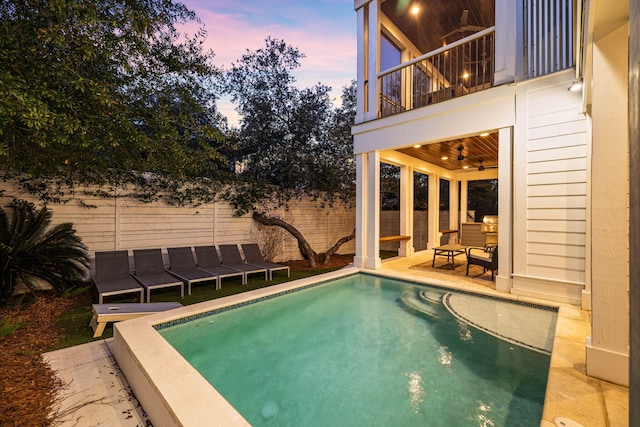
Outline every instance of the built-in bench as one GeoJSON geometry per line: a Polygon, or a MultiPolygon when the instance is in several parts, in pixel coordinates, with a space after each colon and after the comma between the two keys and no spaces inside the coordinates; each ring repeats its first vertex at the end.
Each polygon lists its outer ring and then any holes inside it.
{"type": "Polygon", "coordinates": [[[395,235],[393,236],[388,236],[380,237],[379,242],[381,243],[380,244],[392,242],[396,242],[409,240],[412,236],[400,235],[395,235]]]}

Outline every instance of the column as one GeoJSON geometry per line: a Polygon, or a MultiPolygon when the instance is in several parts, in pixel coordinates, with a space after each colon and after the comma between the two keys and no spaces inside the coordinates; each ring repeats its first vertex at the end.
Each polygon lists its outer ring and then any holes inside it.
{"type": "Polygon", "coordinates": [[[367,153],[361,153],[356,155],[356,230],[355,249],[354,266],[360,268],[364,268],[366,260],[367,234],[367,213],[368,209],[367,202],[368,174],[367,163],[367,153]]]}
{"type": "MultiPolygon", "coordinates": [[[[465,180],[460,181],[460,223],[464,223],[469,222],[468,211],[468,182],[465,178],[465,180]]],[[[459,238],[463,237],[459,233],[459,238]]]]}
{"type": "Polygon", "coordinates": [[[367,79],[367,66],[367,52],[368,46],[366,33],[368,22],[366,22],[367,16],[367,12],[369,5],[365,5],[357,10],[357,34],[363,37],[357,37],[357,102],[355,123],[362,123],[365,119],[366,104],[367,96],[365,92],[365,82],[367,79]]]}
{"type": "Polygon", "coordinates": [[[434,174],[429,176],[428,197],[428,241],[427,248],[431,249],[434,247],[440,246],[439,219],[439,195],[440,179],[438,175],[434,174]]]}
{"type": "Polygon", "coordinates": [[[411,236],[410,240],[400,241],[398,256],[410,256],[414,254],[413,237],[413,213],[414,209],[413,184],[413,168],[410,166],[400,166],[400,235],[411,236]]]}
{"type": "Polygon", "coordinates": [[[513,135],[512,128],[504,128],[499,130],[499,142],[498,155],[499,159],[498,180],[498,216],[499,220],[498,239],[498,272],[496,278],[496,289],[503,292],[510,292],[512,285],[513,261],[513,193],[512,172],[511,167],[512,163],[512,155],[513,135]]]}
{"type": "MultiPolygon", "coordinates": [[[[459,181],[455,180],[450,180],[449,191],[449,228],[452,230],[460,230],[459,222],[459,204],[458,200],[459,190],[459,181]]],[[[449,236],[449,244],[453,244],[457,243],[458,237],[458,233],[450,233],[449,236]]]]}
{"type": "Polygon", "coordinates": [[[366,250],[365,267],[369,269],[378,269],[382,263],[379,255],[380,201],[380,156],[378,152],[369,152],[367,164],[367,189],[366,194],[367,202],[366,223],[366,250]]]}
{"type": "Polygon", "coordinates": [[[367,53],[367,70],[368,92],[366,95],[368,99],[368,109],[365,113],[366,120],[372,120],[377,118],[378,110],[378,83],[377,79],[378,67],[378,54],[379,36],[380,32],[378,20],[379,8],[379,4],[378,0],[373,0],[368,5],[368,29],[367,42],[368,46],[367,53]]]}

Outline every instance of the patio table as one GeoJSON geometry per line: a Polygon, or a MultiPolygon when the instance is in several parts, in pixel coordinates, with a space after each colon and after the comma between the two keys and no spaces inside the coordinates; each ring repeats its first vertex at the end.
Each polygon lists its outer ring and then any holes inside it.
{"type": "Polygon", "coordinates": [[[451,265],[452,263],[451,269],[454,270],[455,268],[455,257],[462,254],[466,254],[466,247],[461,245],[457,245],[449,244],[450,245],[445,245],[433,248],[434,254],[432,264],[432,269],[435,265],[436,256],[441,255],[447,255],[447,262],[451,257],[451,265]]]}

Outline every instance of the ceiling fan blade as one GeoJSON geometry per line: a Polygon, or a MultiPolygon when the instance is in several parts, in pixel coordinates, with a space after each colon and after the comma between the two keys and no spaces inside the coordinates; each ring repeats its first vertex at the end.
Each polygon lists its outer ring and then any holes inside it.
{"type": "Polygon", "coordinates": [[[460,31],[459,29],[455,29],[442,36],[441,35],[441,40],[443,40],[447,38],[452,35],[459,33],[460,31]]]}
{"type": "Polygon", "coordinates": [[[473,32],[471,31],[476,32],[481,31],[487,28],[488,27],[473,25],[468,25],[460,28],[460,32],[464,31],[473,32]]]}
{"type": "Polygon", "coordinates": [[[468,20],[469,11],[468,9],[464,9],[462,12],[460,20],[460,28],[467,26],[468,20]]]}

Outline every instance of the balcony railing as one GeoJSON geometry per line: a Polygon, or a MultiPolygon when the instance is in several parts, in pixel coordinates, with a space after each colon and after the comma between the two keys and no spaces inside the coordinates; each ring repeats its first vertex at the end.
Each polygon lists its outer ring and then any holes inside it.
{"type": "Polygon", "coordinates": [[[495,27],[491,27],[473,35],[382,72],[378,75],[379,99],[379,117],[384,117],[480,91],[492,87],[494,82],[494,41],[495,27]]]}

